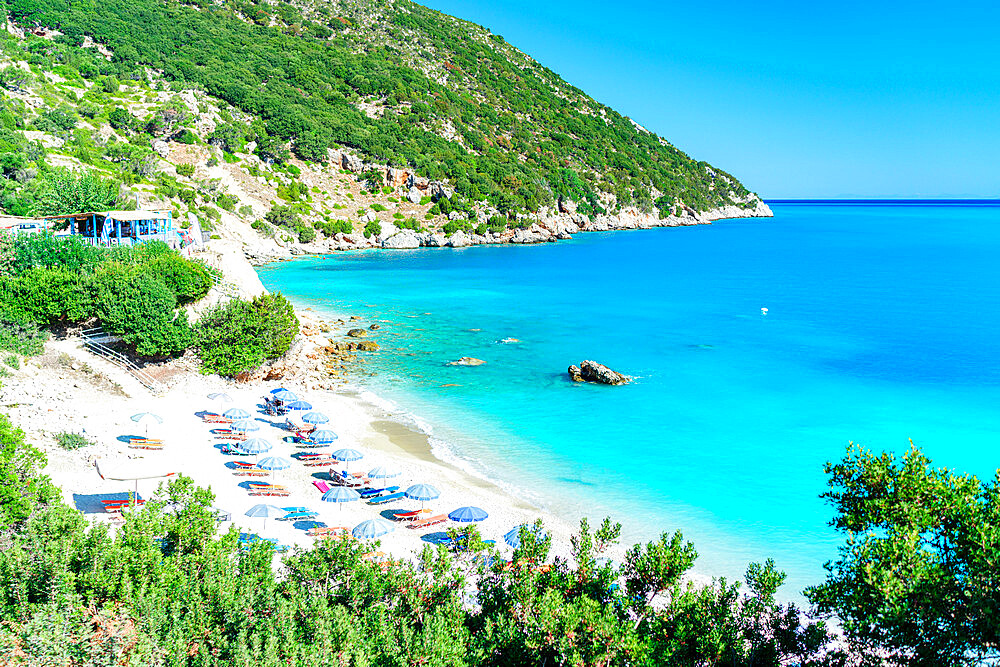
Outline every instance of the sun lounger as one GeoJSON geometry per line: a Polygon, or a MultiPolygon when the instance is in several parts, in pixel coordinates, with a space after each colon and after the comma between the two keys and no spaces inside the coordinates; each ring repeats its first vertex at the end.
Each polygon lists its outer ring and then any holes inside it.
{"type": "Polygon", "coordinates": [[[426,514],[430,514],[431,510],[429,509],[421,509],[419,510],[404,511],[394,512],[392,519],[398,521],[414,521],[419,519],[426,514]]]}
{"type": "Polygon", "coordinates": [[[308,529],[307,535],[316,537],[333,535],[346,534],[350,531],[348,528],[339,526],[335,527],[318,526],[308,529]]]}
{"type": "Polygon", "coordinates": [[[323,493],[325,493],[330,490],[330,486],[324,481],[320,480],[313,481],[314,486],[323,493]]]}
{"type": "Polygon", "coordinates": [[[373,505],[379,505],[406,497],[404,492],[398,492],[382,496],[378,496],[368,500],[368,504],[373,505]]]}
{"type": "Polygon", "coordinates": [[[256,468],[257,464],[243,461],[237,461],[232,464],[239,468],[256,468]]]}
{"type": "Polygon", "coordinates": [[[135,449],[146,449],[151,450],[163,448],[163,441],[158,439],[138,438],[132,437],[129,441],[129,447],[135,449]]]}
{"type": "Polygon", "coordinates": [[[412,529],[419,529],[439,524],[448,521],[448,515],[442,514],[425,519],[414,521],[408,527],[412,529]]]}
{"type": "Polygon", "coordinates": [[[271,487],[279,489],[285,489],[284,485],[280,485],[269,482],[263,482],[251,481],[246,484],[251,487],[256,488],[260,488],[271,487]]]}
{"type": "Polygon", "coordinates": [[[231,424],[232,420],[221,415],[215,414],[206,414],[202,416],[204,423],[223,424],[231,424]]]}
{"type": "Polygon", "coordinates": [[[314,459],[308,458],[306,459],[300,459],[304,466],[314,467],[323,466],[327,466],[336,461],[331,458],[320,459],[318,458],[314,459]]]}
{"type": "Polygon", "coordinates": [[[256,468],[237,468],[232,474],[236,476],[264,477],[270,474],[267,470],[256,468]]]}
{"type": "Polygon", "coordinates": [[[248,495],[253,496],[266,496],[285,497],[290,495],[290,491],[283,489],[278,489],[267,487],[262,488],[252,488],[248,495]]]}
{"type": "Polygon", "coordinates": [[[362,498],[370,498],[394,493],[398,491],[400,487],[398,486],[393,486],[381,488],[373,488],[361,489],[359,492],[362,498]]]}
{"type": "Polygon", "coordinates": [[[318,513],[313,511],[301,511],[297,512],[290,512],[283,517],[280,517],[279,520],[286,521],[291,521],[309,519],[314,519],[318,517],[318,513]]]}

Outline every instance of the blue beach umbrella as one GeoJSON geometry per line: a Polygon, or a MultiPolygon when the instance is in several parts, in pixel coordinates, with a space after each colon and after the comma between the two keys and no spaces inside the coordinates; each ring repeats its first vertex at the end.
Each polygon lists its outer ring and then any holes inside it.
{"type": "Polygon", "coordinates": [[[466,506],[455,510],[448,515],[449,519],[456,522],[467,523],[477,522],[485,520],[488,516],[487,512],[477,507],[466,506]]]}
{"type": "Polygon", "coordinates": [[[234,421],[230,427],[233,432],[244,433],[254,432],[260,429],[260,424],[254,421],[243,419],[242,420],[234,421]]]}
{"type": "Polygon", "coordinates": [[[385,465],[381,465],[374,468],[368,472],[368,477],[372,479],[388,479],[400,476],[401,475],[401,471],[385,465]]]}
{"type": "Polygon", "coordinates": [[[319,429],[310,434],[309,438],[316,444],[327,445],[331,444],[338,439],[338,435],[334,431],[323,429],[319,429]]]}
{"type": "Polygon", "coordinates": [[[148,435],[149,423],[163,424],[163,420],[161,416],[148,412],[142,412],[133,415],[130,417],[133,422],[144,424],[146,434],[148,435]]]}
{"type": "Polygon", "coordinates": [[[272,478],[275,470],[283,470],[291,467],[292,463],[290,460],[282,457],[266,457],[258,462],[258,467],[272,472],[272,478]]]}
{"type": "Polygon", "coordinates": [[[360,494],[355,490],[350,488],[338,486],[334,486],[327,491],[322,496],[322,500],[326,502],[341,503],[356,501],[360,499],[360,494]]]}
{"type": "Polygon", "coordinates": [[[377,519],[373,519],[364,521],[353,528],[351,532],[354,537],[360,539],[374,539],[393,531],[395,527],[383,520],[377,519]]]}
{"type": "Polygon", "coordinates": [[[363,458],[363,454],[355,449],[348,448],[345,448],[334,451],[331,458],[344,462],[356,461],[363,458]]]}
{"type": "Polygon", "coordinates": [[[321,412],[315,411],[311,411],[302,416],[301,422],[315,425],[324,424],[329,422],[329,418],[321,412]]]}
{"type": "Polygon", "coordinates": [[[271,391],[273,398],[284,403],[297,401],[297,395],[285,388],[279,388],[271,391]]]}
{"type": "Polygon", "coordinates": [[[424,501],[437,499],[440,495],[440,491],[430,484],[414,484],[405,490],[405,497],[417,500],[424,501]]]}
{"type": "Polygon", "coordinates": [[[250,413],[243,409],[239,408],[231,408],[223,413],[223,416],[229,419],[236,420],[243,420],[251,417],[251,413],[250,413]]]}
{"type": "Polygon", "coordinates": [[[236,448],[239,452],[249,455],[257,455],[268,452],[272,449],[272,444],[267,440],[260,438],[252,438],[238,444],[236,448]]]}
{"type": "Polygon", "coordinates": [[[406,489],[405,496],[408,498],[421,501],[421,507],[423,508],[424,502],[428,500],[434,500],[440,496],[440,491],[431,485],[421,483],[413,485],[406,489]]]}
{"type": "Polygon", "coordinates": [[[286,406],[289,410],[300,411],[307,411],[312,409],[312,405],[306,401],[299,400],[295,400],[286,406]]]}
{"type": "Polygon", "coordinates": [[[262,517],[264,520],[264,525],[266,528],[266,518],[279,516],[283,516],[285,512],[283,509],[273,505],[265,504],[258,504],[249,509],[245,514],[247,517],[262,517]]]}
{"type": "Polygon", "coordinates": [[[522,524],[515,527],[510,531],[504,535],[504,540],[511,548],[516,549],[520,548],[521,543],[520,534],[520,530],[523,526],[529,533],[533,533],[537,539],[543,539],[545,535],[544,530],[540,529],[536,529],[532,526],[528,524],[522,524]]]}

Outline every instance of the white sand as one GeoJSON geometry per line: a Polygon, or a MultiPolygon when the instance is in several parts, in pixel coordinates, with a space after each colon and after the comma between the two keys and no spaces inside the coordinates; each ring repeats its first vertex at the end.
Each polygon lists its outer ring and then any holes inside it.
{"type": "MultiPolygon", "coordinates": [[[[307,467],[293,459],[292,468],[274,473],[274,481],[290,488],[290,497],[251,497],[239,483],[255,478],[235,477],[226,462],[255,458],[223,455],[208,425],[195,413],[220,408],[206,397],[216,391],[228,393],[234,400],[221,408],[240,407],[252,413],[262,428],[252,436],[270,440],[275,446],[265,456],[289,457],[299,449],[282,439],[289,433],[271,425],[282,419],[264,415],[258,407],[262,396],[280,383],[237,384],[197,373],[195,364],[187,359],[172,363],[168,391],[157,398],[121,370],[81,348],[77,339],[51,341],[44,356],[29,360],[0,388],[0,409],[25,430],[32,441],[46,451],[50,460],[45,471],[64,492],[66,502],[76,506],[89,500],[80,496],[126,492],[134,487],[132,482],[102,480],[93,464],[94,457],[115,460],[125,457],[155,457],[215,493],[215,506],[230,513],[237,527],[291,545],[308,545],[314,540],[291,522],[247,517],[244,512],[260,502],[283,507],[305,506],[319,513],[318,520],[329,526],[352,527],[365,520],[380,517],[386,509],[419,509],[422,503],[405,499],[376,507],[360,501],[336,504],[323,502],[312,480],[326,477],[327,468],[307,467]],[[150,427],[149,436],[162,438],[166,444],[162,453],[130,449],[119,437],[144,434],[145,429],[129,420],[131,415],[148,410],[163,417],[163,425],[150,427]],[[83,431],[97,444],[69,453],[55,446],[52,435],[61,431],[83,431]]],[[[437,515],[468,505],[484,508],[490,516],[478,525],[485,539],[495,539],[502,553],[510,553],[501,536],[515,526],[541,517],[554,532],[554,552],[566,554],[572,526],[517,499],[496,486],[434,458],[424,435],[390,419],[379,409],[347,393],[324,390],[305,390],[285,379],[286,385],[331,419],[325,426],[339,434],[339,440],[322,452],[350,446],[363,452],[364,460],[348,464],[350,470],[368,470],[385,463],[403,472],[389,483],[405,488],[414,482],[428,483],[440,489],[441,497],[425,504],[437,515]]],[[[382,550],[398,558],[409,558],[428,544],[420,538],[462,525],[450,522],[421,531],[409,530],[402,523],[382,539],[382,550]]],[[[159,480],[139,480],[138,493],[146,499],[156,492],[159,480]]],[[[86,515],[96,521],[108,521],[108,514],[92,513],[86,515]]],[[[228,530],[230,523],[222,523],[220,531],[228,530]]]]}

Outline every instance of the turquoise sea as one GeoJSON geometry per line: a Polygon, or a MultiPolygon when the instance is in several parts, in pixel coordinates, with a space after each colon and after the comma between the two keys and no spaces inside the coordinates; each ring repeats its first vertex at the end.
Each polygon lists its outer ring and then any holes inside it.
{"type": "Polygon", "coordinates": [[[724,221],[708,226],[577,235],[572,241],[541,245],[346,253],[270,265],[260,272],[265,285],[321,312],[357,314],[382,324],[375,337],[387,351],[374,355],[366,388],[390,400],[433,433],[438,451],[569,518],[614,516],[630,541],[681,528],[700,553],[699,572],[741,579],[747,563],[771,557],[789,574],[786,595],[823,579],[822,563],[835,556],[838,538],[827,525],[832,513],[819,496],[826,489],[823,462],[840,457],[851,440],[882,450],[904,451],[910,437],[939,464],[991,478],[1000,462],[1000,206],[775,204],[773,219],[724,221]],[[566,379],[566,366],[592,358],[638,379],[624,387],[579,386],[566,379]],[[444,365],[465,355],[489,362],[476,368],[444,365]]]}

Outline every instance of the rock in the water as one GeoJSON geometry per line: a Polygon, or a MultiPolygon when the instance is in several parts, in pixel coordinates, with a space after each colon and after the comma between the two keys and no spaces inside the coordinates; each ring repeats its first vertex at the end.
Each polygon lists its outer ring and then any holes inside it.
{"type": "Polygon", "coordinates": [[[380,348],[375,341],[365,340],[361,341],[339,342],[333,342],[324,349],[329,353],[349,351],[376,351],[380,348]]]}
{"type": "Polygon", "coordinates": [[[368,329],[374,331],[380,329],[380,325],[376,323],[377,324],[371,324],[368,329]]]}
{"type": "Polygon", "coordinates": [[[487,362],[483,360],[475,358],[469,357],[463,357],[458,360],[449,362],[448,361],[447,365],[452,366],[478,366],[486,364],[487,362]]]}
{"type": "Polygon", "coordinates": [[[366,337],[368,334],[367,330],[358,328],[348,330],[347,336],[354,338],[359,338],[366,337]]]}
{"type": "Polygon", "coordinates": [[[617,372],[599,363],[590,360],[586,360],[581,363],[579,367],[572,365],[568,369],[568,374],[573,381],[580,382],[589,382],[601,384],[614,385],[628,384],[632,378],[617,372]]]}

